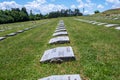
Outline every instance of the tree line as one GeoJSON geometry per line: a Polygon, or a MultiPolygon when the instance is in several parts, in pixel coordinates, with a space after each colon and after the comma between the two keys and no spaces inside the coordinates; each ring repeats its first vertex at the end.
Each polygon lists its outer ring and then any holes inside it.
{"type": "Polygon", "coordinates": [[[65,17],[74,16],[80,16],[84,15],[81,13],[79,9],[73,9],[75,10],[68,9],[64,10],[66,9],[63,9],[59,11],[54,11],[49,13],[45,15],[41,14],[42,13],[37,14],[33,14],[32,11],[32,9],[28,15],[28,13],[25,7],[24,7],[20,9],[18,8],[13,8],[10,10],[0,10],[0,24],[8,23],[19,22],[26,21],[35,20],[39,20],[49,18],[65,17]]]}

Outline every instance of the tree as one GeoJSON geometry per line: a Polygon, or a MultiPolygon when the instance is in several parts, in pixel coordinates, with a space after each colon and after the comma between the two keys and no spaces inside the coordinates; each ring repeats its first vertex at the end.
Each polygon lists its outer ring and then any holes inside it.
{"type": "Polygon", "coordinates": [[[96,14],[101,12],[99,10],[95,10],[94,13],[96,14]]]}

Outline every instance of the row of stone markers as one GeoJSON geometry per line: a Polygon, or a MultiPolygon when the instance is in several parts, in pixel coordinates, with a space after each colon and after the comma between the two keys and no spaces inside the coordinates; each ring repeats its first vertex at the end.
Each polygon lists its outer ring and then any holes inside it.
{"type": "MultiPolygon", "coordinates": [[[[33,27],[26,28],[22,30],[18,30],[17,32],[13,32],[5,35],[5,36],[0,37],[0,41],[1,41],[7,38],[7,37],[11,37],[24,32],[32,29],[38,27],[36,26],[31,26],[33,27]]],[[[47,22],[41,24],[41,25],[46,23],[47,22]]]]}
{"type": "Polygon", "coordinates": [[[76,18],[74,19],[82,22],[90,23],[96,25],[100,25],[98,26],[103,25],[106,27],[115,27],[115,29],[120,30],[120,24],[111,24],[107,23],[103,22],[105,23],[101,22],[100,22],[88,20],[78,19],[76,18]]]}
{"type": "MultiPolygon", "coordinates": [[[[50,49],[45,51],[40,61],[42,63],[47,63],[45,62],[54,63],[61,63],[65,61],[68,61],[75,60],[75,58],[73,50],[71,46],[66,46],[62,47],[58,47],[50,49]]],[[[70,43],[70,42],[67,31],[64,24],[63,20],[60,20],[58,26],[54,32],[53,36],[52,34],[53,38],[50,39],[49,44],[53,45],[54,44],[58,45],[59,44],[70,43]]],[[[73,74],[69,75],[54,75],[40,79],[37,80],[81,80],[80,75],[78,74],[73,74]]]]}

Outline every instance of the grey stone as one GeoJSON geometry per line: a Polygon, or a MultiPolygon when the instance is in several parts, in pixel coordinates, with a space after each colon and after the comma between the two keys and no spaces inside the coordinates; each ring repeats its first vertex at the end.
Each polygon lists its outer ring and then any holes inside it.
{"type": "Polygon", "coordinates": [[[105,27],[114,27],[118,25],[119,24],[109,24],[105,25],[105,27]]]}
{"type": "Polygon", "coordinates": [[[99,25],[104,25],[108,23],[98,23],[100,24],[96,24],[99,25]]]}
{"type": "Polygon", "coordinates": [[[6,38],[7,37],[0,37],[0,41],[6,38]]]}
{"type": "Polygon", "coordinates": [[[21,30],[17,31],[17,33],[23,33],[24,31],[25,30],[21,30]]]}
{"type": "Polygon", "coordinates": [[[0,32],[4,32],[6,30],[0,30],[0,32]]]}
{"type": "Polygon", "coordinates": [[[56,32],[67,31],[65,30],[67,29],[59,29],[57,30],[54,31],[56,32]]]}
{"type": "Polygon", "coordinates": [[[94,22],[91,24],[99,24],[101,22],[94,22]]]}
{"type": "Polygon", "coordinates": [[[37,80],[82,80],[79,74],[70,74],[68,75],[54,75],[47,77],[39,79],[37,80]]]}
{"type": "Polygon", "coordinates": [[[75,57],[73,52],[72,47],[68,46],[66,47],[58,47],[51,49],[45,51],[40,61],[41,62],[49,62],[54,59],[60,59],[64,61],[75,60],[75,57]]]}
{"type": "Polygon", "coordinates": [[[59,36],[63,35],[67,35],[69,34],[65,31],[61,31],[63,32],[57,32],[52,35],[55,36],[59,36]]]}
{"type": "Polygon", "coordinates": [[[26,31],[30,29],[31,28],[25,28],[24,30],[26,31]]]}
{"type": "Polygon", "coordinates": [[[6,35],[6,37],[13,36],[14,36],[18,33],[14,32],[16,33],[11,33],[6,35]]]}
{"type": "Polygon", "coordinates": [[[120,26],[118,27],[117,27],[114,29],[120,30],[120,26]]]}
{"type": "Polygon", "coordinates": [[[60,36],[50,39],[49,44],[53,44],[60,43],[69,43],[70,41],[68,36],[60,36]]]}

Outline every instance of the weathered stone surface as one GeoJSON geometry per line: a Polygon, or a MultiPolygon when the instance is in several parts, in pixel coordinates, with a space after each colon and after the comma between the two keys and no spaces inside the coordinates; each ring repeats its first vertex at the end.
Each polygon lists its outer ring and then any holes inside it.
{"type": "Polygon", "coordinates": [[[106,23],[100,23],[97,25],[104,25],[108,23],[106,23]]]}
{"type": "Polygon", "coordinates": [[[120,26],[118,27],[117,27],[114,29],[120,30],[120,26]]]}
{"type": "Polygon", "coordinates": [[[75,57],[73,52],[72,47],[68,46],[66,47],[58,47],[51,49],[45,51],[40,61],[41,62],[49,62],[54,59],[58,62],[60,61],[58,60],[60,60],[64,61],[75,60],[75,57]]]}
{"type": "Polygon", "coordinates": [[[9,36],[13,36],[17,34],[16,31],[15,33],[11,33],[6,35],[8,37],[9,36]]]}
{"type": "Polygon", "coordinates": [[[56,43],[54,44],[61,43],[69,43],[70,41],[68,36],[60,36],[50,39],[49,44],[53,44],[56,43]]]}
{"type": "Polygon", "coordinates": [[[53,75],[45,78],[39,79],[37,80],[82,80],[79,74],[73,74],[71,75],[53,75]]]}
{"type": "Polygon", "coordinates": [[[99,24],[101,22],[94,22],[91,24],[99,24]]]}
{"type": "Polygon", "coordinates": [[[17,31],[17,33],[23,33],[24,31],[25,30],[21,30],[17,31]]]}
{"type": "Polygon", "coordinates": [[[57,30],[54,31],[56,32],[67,31],[65,30],[67,29],[59,29],[57,30]]]}
{"type": "Polygon", "coordinates": [[[119,24],[109,24],[105,25],[105,27],[114,27],[118,25],[119,24]]]}
{"type": "Polygon", "coordinates": [[[69,34],[65,31],[61,32],[57,32],[52,35],[55,36],[59,36],[63,35],[67,35],[69,34]]]}
{"type": "Polygon", "coordinates": [[[6,38],[7,37],[0,37],[0,41],[6,38]]]}
{"type": "Polygon", "coordinates": [[[26,31],[30,29],[31,28],[25,28],[24,30],[26,31]]]}
{"type": "Polygon", "coordinates": [[[0,30],[0,32],[6,31],[4,30],[0,30]]]}
{"type": "Polygon", "coordinates": [[[56,28],[56,30],[65,29],[65,27],[58,27],[60,28],[56,28]]]}

